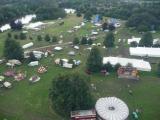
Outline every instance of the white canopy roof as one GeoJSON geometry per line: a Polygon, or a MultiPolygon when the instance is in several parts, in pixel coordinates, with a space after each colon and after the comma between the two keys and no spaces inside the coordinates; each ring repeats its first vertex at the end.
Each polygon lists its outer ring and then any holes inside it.
{"type": "Polygon", "coordinates": [[[65,9],[64,9],[67,14],[73,14],[77,11],[74,9],[70,9],[72,8],[68,9],[67,8],[65,9]]]}
{"type": "MultiPolygon", "coordinates": [[[[15,22],[19,22],[18,21],[22,22],[22,24],[27,24],[31,22],[32,20],[32,19],[36,18],[36,15],[34,14],[32,15],[27,15],[21,18],[16,20],[15,22]]],[[[11,29],[11,28],[10,24],[7,24],[3,25],[1,28],[0,26],[0,31],[4,32],[5,31],[11,29]]]]}
{"type": "Polygon", "coordinates": [[[23,49],[26,49],[33,46],[35,44],[32,42],[29,43],[22,46],[23,49]]]}
{"type": "Polygon", "coordinates": [[[23,27],[27,29],[39,30],[40,28],[38,27],[42,27],[40,26],[45,25],[45,23],[38,21],[40,22],[31,23],[23,27]]]}
{"type": "Polygon", "coordinates": [[[82,27],[80,26],[74,26],[74,29],[80,29],[82,27]]]}
{"type": "Polygon", "coordinates": [[[104,98],[101,98],[97,101],[95,106],[97,114],[103,119],[106,120],[126,120],[129,114],[129,110],[127,105],[121,100],[119,98],[113,97],[108,97],[104,98]]]}
{"type": "Polygon", "coordinates": [[[12,84],[9,82],[4,82],[3,85],[7,88],[11,87],[12,84]]]}
{"type": "Polygon", "coordinates": [[[9,24],[5,24],[4,26],[0,27],[0,31],[3,32],[12,28],[11,27],[9,24]]]}
{"type": "Polygon", "coordinates": [[[24,24],[27,24],[31,22],[32,20],[32,19],[36,18],[36,15],[34,14],[30,14],[32,15],[25,15],[27,16],[20,18],[22,19],[17,19],[15,22],[21,21],[23,25],[24,24]]]}
{"type": "Polygon", "coordinates": [[[108,62],[114,66],[115,65],[119,63],[121,66],[125,66],[129,63],[133,65],[133,67],[134,67],[141,71],[151,71],[151,66],[149,62],[143,60],[135,59],[126,58],[116,57],[104,57],[103,60],[103,64],[107,64],[108,62]]]}
{"type": "Polygon", "coordinates": [[[128,44],[130,44],[132,42],[137,42],[139,45],[139,43],[141,39],[141,38],[132,37],[131,39],[128,39],[128,44]]]}
{"type": "Polygon", "coordinates": [[[53,49],[59,51],[63,49],[62,47],[56,47],[53,49]]]}
{"type": "Polygon", "coordinates": [[[93,30],[91,34],[94,35],[98,35],[98,32],[94,31],[93,30]]]}
{"type": "Polygon", "coordinates": [[[146,47],[130,47],[129,52],[130,50],[130,55],[137,56],[143,56],[156,57],[160,57],[160,48],[156,48],[146,47]]]}

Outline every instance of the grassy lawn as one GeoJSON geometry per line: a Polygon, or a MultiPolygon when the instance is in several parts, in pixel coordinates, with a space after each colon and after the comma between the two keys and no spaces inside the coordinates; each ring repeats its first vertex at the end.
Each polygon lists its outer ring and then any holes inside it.
{"type": "MultiPolygon", "coordinates": [[[[51,108],[51,103],[48,96],[49,94],[49,89],[51,86],[51,82],[54,77],[55,76],[61,73],[75,72],[84,73],[85,69],[85,62],[89,51],[84,49],[90,46],[80,46],[80,50],[76,51],[77,55],[73,58],[82,60],[82,64],[78,67],[72,70],[70,70],[56,66],[54,63],[54,58],[72,58],[67,55],[68,51],[73,50],[70,46],[66,46],[62,52],[56,52],[54,57],[43,58],[40,62],[43,65],[48,65],[48,72],[42,75],[40,75],[41,79],[39,83],[33,84],[29,84],[28,80],[31,75],[37,74],[37,67],[28,67],[26,63],[23,65],[14,69],[19,70],[27,71],[27,77],[24,81],[16,82],[11,79],[6,80],[13,82],[13,88],[6,90],[0,90],[0,120],[6,118],[9,120],[65,120],[65,118],[61,117],[54,112],[51,108]]],[[[153,65],[153,72],[140,72],[140,81],[123,80],[125,79],[118,79],[115,73],[112,73],[108,76],[104,76],[100,74],[90,75],[91,83],[96,86],[96,90],[92,90],[92,94],[94,95],[95,99],[102,97],[111,96],[115,96],[120,98],[126,102],[129,107],[131,113],[137,108],[142,110],[142,114],[140,116],[140,120],[159,120],[160,116],[160,101],[159,103],[160,95],[160,80],[156,76],[156,65],[153,65]],[[129,90],[133,90],[133,95],[129,95],[129,90]]],[[[38,32],[29,31],[28,36],[32,36],[35,47],[39,46],[48,45],[51,43],[43,42],[38,42],[35,35],[47,33],[51,35],[55,35],[58,36],[62,34],[64,37],[64,42],[72,41],[74,36],[78,36],[79,37],[91,33],[92,26],[89,22],[83,28],[72,34],[68,34],[67,31],[71,29],[74,26],[79,24],[82,20],[82,18],[78,18],[74,16],[69,16],[63,20],[65,24],[63,26],[59,26],[57,19],[54,24],[38,32]]],[[[103,49],[101,46],[100,49],[104,56],[113,55],[115,56],[120,55],[128,58],[128,45],[125,43],[120,43],[116,42],[119,47],[109,50],[103,49]]],[[[116,39],[122,38],[126,39],[132,36],[142,36],[134,31],[128,30],[123,24],[122,27],[117,30],[116,39]]],[[[0,55],[2,55],[3,49],[3,44],[5,37],[7,33],[0,33],[0,55]]],[[[103,38],[106,33],[102,33],[98,36],[98,40],[94,42],[103,42],[103,38]]],[[[4,71],[8,69],[5,65],[0,65],[0,74],[3,74],[4,71]]],[[[30,40],[21,41],[19,40],[21,44],[28,43],[30,40]]],[[[154,37],[160,36],[157,32],[154,37]]],[[[132,120],[131,115],[128,120],[132,120]]],[[[157,61],[160,59],[156,59],[157,61]]]]}

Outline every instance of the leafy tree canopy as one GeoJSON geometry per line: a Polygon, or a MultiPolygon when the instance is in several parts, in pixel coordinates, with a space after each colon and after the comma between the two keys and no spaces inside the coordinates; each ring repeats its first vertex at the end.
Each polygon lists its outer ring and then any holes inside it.
{"type": "Polygon", "coordinates": [[[86,76],[80,75],[77,73],[70,73],[72,74],[59,75],[53,79],[52,86],[50,92],[50,97],[53,105],[53,109],[58,113],[61,115],[68,116],[69,116],[71,111],[77,110],[81,110],[90,109],[94,107],[93,102],[93,98],[91,95],[89,87],[89,80],[86,76]]]}

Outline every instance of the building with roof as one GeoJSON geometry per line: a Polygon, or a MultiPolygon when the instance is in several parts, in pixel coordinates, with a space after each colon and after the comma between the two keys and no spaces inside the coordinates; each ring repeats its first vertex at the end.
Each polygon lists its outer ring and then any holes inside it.
{"type": "Polygon", "coordinates": [[[121,64],[120,65],[125,67],[126,66],[129,64],[133,64],[131,65],[138,70],[143,71],[151,71],[151,66],[149,62],[143,60],[137,59],[126,58],[116,57],[103,57],[103,64],[105,64],[109,63],[114,66],[117,64],[121,64]]]}
{"type": "Polygon", "coordinates": [[[130,55],[134,56],[138,56],[145,57],[143,56],[154,57],[160,57],[160,48],[145,47],[144,47],[130,47],[129,49],[130,55]]]}
{"type": "Polygon", "coordinates": [[[139,43],[141,39],[142,38],[133,37],[129,39],[128,40],[128,44],[131,44],[132,42],[136,42],[138,45],[139,43]]]}

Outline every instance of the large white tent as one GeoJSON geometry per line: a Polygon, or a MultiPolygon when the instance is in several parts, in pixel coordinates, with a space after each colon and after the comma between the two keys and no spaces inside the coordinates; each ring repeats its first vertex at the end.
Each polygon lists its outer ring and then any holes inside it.
{"type": "Polygon", "coordinates": [[[132,64],[133,67],[137,68],[137,70],[144,71],[151,71],[151,66],[149,62],[143,60],[135,59],[126,58],[116,57],[104,57],[103,60],[103,64],[105,64],[109,63],[114,66],[119,63],[121,66],[127,66],[129,63],[132,64]]]}
{"type": "MultiPolygon", "coordinates": [[[[138,43],[142,40],[141,39],[140,37],[136,37],[132,36],[134,37],[128,39],[128,44],[132,44],[130,43],[135,42],[138,44],[140,44],[138,43]]],[[[153,40],[153,44],[155,44],[159,43],[160,39],[158,38],[154,39],[153,40]]]]}
{"type": "Polygon", "coordinates": [[[105,120],[126,120],[128,118],[129,112],[128,106],[121,100],[119,98],[113,97],[108,97],[104,98],[100,98],[96,103],[95,108],[98,115],[99,118],[100,116],[100,119],[105,120]]]}
{"type": "Polygon", "coordinates": [[[19,21],[23,24],[29,24],[32,20],[36,18],[36,15],[34,14],[30,14],[32,15],[27,15],[21,18],[16,20],[15,22],[18,22],[19,21]]]}
{"type": "Polygon", "coordinates": [[[145,47],[130,47],[129,52],[130,50],[130,55],[135,56],[142,56],[155,57],[160,57],[160,48],[145,47]]]}
{"type": "Polygon", "coordinates": [[[128,44],[129,44],[133,42],[137,42],[139,45],[139,43],[141,39],[141,38],[132,37],[131,39],[128,39],[128,44]]]}
{"type": "Polygon", "coordinates": [[[38,21],[40,22],[31,23],[23,27],[26,29],[39,30],[41,29],[41,26],[45,25],[45,23],[38,21]]]}
{"type": "Polygon", "coordinates": [[[11,27],[9,24],[5,24],[4,26],[0,27],[0,31],[3,32],[12,28],[11,27]]]}
{"type": "MultiPolygon", "coordinates": [[[[25,24],[23,25],[28,24],[32,21],[32,20],[36,18],[36,15],[34,14],[30,15],[27,15],[19,19],[15,20],[15,22],[19,22],[18,21],[22,22],[22,24],[25,24]]],[[[0,27],[0,31],[3,32],[7,30],[11,29],[11,28],[10,24],[6,24],[0,27]]]]}
{"type": "Polygon", "coordinates": [[[66,9],[68,8],[64,9],[67,14],[73,14],[77,11],[74,9],[66,9]]]}

